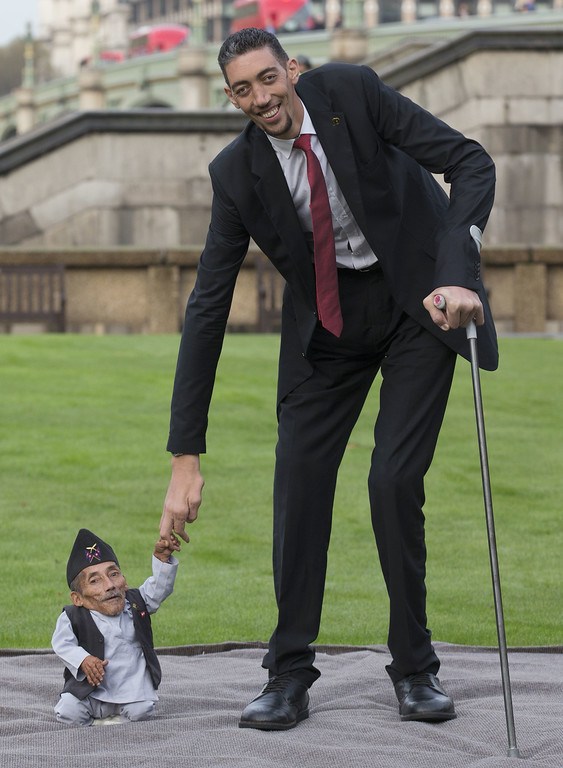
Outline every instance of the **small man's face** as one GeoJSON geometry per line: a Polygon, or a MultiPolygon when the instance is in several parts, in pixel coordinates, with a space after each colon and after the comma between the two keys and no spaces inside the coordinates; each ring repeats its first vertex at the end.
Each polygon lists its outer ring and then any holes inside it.
{"type": "Polygon", "coordinates": [[[298,63],[294,58],[282,65],[268,46],[261,49],[254,50],[236,57],[225,67],[229,85],[224,91],[233,105],[244,112],[257,126],[272,136],[282,139],[295,138],[299,133],[303,118],[303,109],[302,104],[296,93],[295,88],[299,75],[298,63]]]}
{"type": "Polygon", "coordinates": [[[109,616],[117,616],[125,609],[125,593],[127,589],[127,584],[125,578],[116,564],[112,562],[105,562],[100,564],[89,566],[82,571],[80,575],[81,592],[74,591],[70,593],[74,605],[84,607],[89,610],[94,610],[109,616]]]}

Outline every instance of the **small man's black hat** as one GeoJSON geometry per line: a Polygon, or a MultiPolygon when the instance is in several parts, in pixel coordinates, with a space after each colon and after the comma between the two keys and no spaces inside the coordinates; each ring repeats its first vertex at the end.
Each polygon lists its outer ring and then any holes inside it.
{"type": "Polygon", "coordinates": [[[99,537],[87,529],[80,529],[75,540],[67,565],[67,580],[69,587],[78,574],[87,567],[105,562],[113,562],[119,566],[117,558],[112,548],[99,537]]]}

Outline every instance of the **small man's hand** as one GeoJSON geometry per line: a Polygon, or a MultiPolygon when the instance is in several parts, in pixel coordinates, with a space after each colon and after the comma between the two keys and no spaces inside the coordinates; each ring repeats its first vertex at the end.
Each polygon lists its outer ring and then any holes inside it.
{"type": "Polygon", "coordinates": [[[105,668],[108,664],[108,660],[102,660],[92,655],[88,655],[81,663],[80,668],[85,675],[89,684],[97,687],[103,680],[105,672],[105,668]]]}
{"type": "Polygon", "coordinates": [[[167,539],[161,537],[156,541],[153,554],[157,558],[163,562],[167,562],[174,551],[180,551],[181,547],[179,540],[174,533],[171,533],[169,538],[167,539]]]}

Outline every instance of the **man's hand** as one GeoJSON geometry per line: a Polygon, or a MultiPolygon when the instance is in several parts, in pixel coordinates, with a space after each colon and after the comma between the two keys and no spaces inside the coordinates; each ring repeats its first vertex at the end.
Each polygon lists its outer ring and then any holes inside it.
{"type": "Polygon", "coordinates": [[[445,331],[467,326],[472,319],[477,325],[484,325],[484,313],[483,306],[477,293],[469,289],[458,286],[438,287],[424,299],[423,304],[435,324],[445,331]],[[434,297],[439,294],[446,300],[445,309],[441,310],[434,305],[434,297]]]}
{"type": "Polygon", "coordinates": [[[102,660],[89,654],[81,663],[80,668],[85,675],[89,684],[97,687],[102,682],[105,672],[105,668],[108,664],[108,660],[102,660]]]}
{"type": "Polygon", "coordinates": [[[155,544],[153,554],[155,557],[163,562],[168,562],[170,557],[174,551],[179,551],[181,548],[180,543],[175,535],[172,533],[169,539],[160,538],[155,544]]]}
{"type": "Polygon", "coordinates": [[[160,525],[160,535],[162,539],[170,540],[173,533],[189,543],[189,537],[185,530],[185,524],[194,522],[197,518],[200,505],[204,481],[200,471],[199,455],[184,455],[172,458],[172,475],[165,499],[160,525]]]}

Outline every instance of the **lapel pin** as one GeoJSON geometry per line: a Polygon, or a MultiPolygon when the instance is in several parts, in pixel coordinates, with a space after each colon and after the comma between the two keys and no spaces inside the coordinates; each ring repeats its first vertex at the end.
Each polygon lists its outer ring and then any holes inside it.
{"type": "Polygon", "coordinates": [[[334,126],[338,126],[340,123],[340,118],[336,116],[332,118],[332,123],[334,126]]]}

